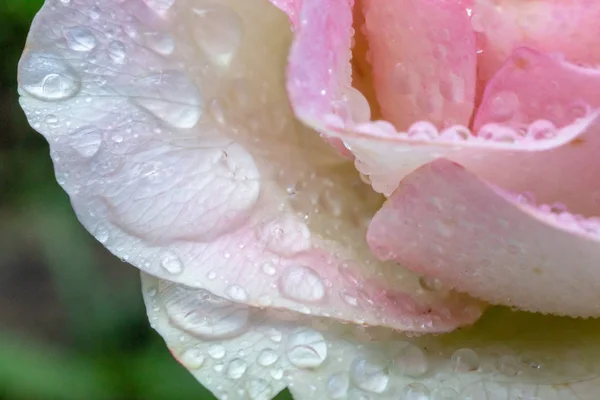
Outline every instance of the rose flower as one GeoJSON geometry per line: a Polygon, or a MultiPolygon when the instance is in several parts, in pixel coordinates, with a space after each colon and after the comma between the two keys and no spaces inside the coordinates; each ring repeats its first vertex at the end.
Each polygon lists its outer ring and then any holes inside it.
{"type": "Polygon", "coordinates": [[[600,391],[600,323],[587,317],[600,317],[600,135],[599,2],[586,0],[47,0],[33,24],[19,68],[21,103],[33,127],[49,140],[58,182],[69,195],[80,222],[115,255],[140,269],[150,323],[164,338],[174,356],[220,399],[268,400],[287,386],[296,399],[528,400],[596,400],[600,391]]]}

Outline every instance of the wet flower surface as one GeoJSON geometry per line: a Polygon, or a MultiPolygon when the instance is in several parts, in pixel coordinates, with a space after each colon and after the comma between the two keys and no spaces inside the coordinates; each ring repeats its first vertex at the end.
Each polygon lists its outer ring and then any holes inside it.
{"type": "Polygon", "coordinates": [[[48,0],[34,22],[19,69],[21,103],[33,127],[48,139],[57,175],[83,225],[114,254],[140,269],[150,323],[165,339],[174,356],[220,399],[269,399],[288,386],[296,398],[445,400],[450,399],[595,399],[600,358],[597,322],[494,309],[472,328],[489,303],[560,316],[599,317],[600,201],[597,121],[600,83],[594,44],[600,7],[588,1],[444,0],[330,0],[48,0]]]}

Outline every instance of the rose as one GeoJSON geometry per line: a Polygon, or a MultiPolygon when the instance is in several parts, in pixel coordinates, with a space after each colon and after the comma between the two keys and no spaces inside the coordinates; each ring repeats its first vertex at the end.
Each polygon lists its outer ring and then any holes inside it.
{"type": "Polygon", "coordinates": [[[451,288],[487,301],[532,311],[575,316],[598,316],[597,188],[594,184],[598,73],[590,65],[597,62],[593,47],[599,6],[582,1],[402,0],[397,2],[334,0],[252,0],[106,0],[49,0],[36,18],[19,68],[21,103],[33,126],[49,139],[58,180],[70,196],[80,221],[113,253],[141,269],[149,318],[180,362],[220,398],[268,399],[287,385],[296,398],[527,399],[595,399],[598,359],[597,323],[493,309],[473,327],[449,335],[412,337],[406,333],[447,332],[476,321],[484,304],[451,288]],[[299,121],[317,130],[344,158],[332,151],[317,134],[299,121]]]}

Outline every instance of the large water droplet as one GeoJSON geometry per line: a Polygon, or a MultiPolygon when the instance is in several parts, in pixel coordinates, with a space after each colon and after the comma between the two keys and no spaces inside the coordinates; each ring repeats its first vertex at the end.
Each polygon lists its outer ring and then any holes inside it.
{"type": "Polygon", "coordinates": [[[404,388],[405,400],[430,400],[430,392],[427,386],[421,383],[416,382],[408,385],[404,388]]]}
{"type": "Polygon", "coordinates": [[[180,72],[170,71],[146,77],[134,83],[132,89],[132,97],[133,101],[160,119],[173,126],[179,128],[191,128],[196,125],[202,113],[203,107],[203,100],[200,92],[197,87],[187,76],[180,72]]]}
{"type": "Polygon", "coordinates": [[[80,79],[75,71],[64,61],[55,56],[44,53],[28,53],[21,61],[19,78],[22,89],[29,94],[41,100],[50,101],[65,100],[74,96],[79,92],[81,85],[80,79]]]}
{"type": "Polygon", "coordinates": [[[247,367],[247,363],[243,360],[238,358],[239,359],[234,359],[229,362],[226,373],[229,378],[237,380],[243,376],[246,371],[247,367]]]}
{"type": "Polygon", "coordinates": [[[317,302],[325,297],[325,286],[320,276],[314,270],[305,266],[295,265],[286,268],[280,277],[279,282],[279,288],[283,296],[296,300],[307,302],[317,302]]]}
{"type": "Polygon", "coordinates": [[[165,301],[165,307],[171,323],[196,336],[205,339],[217,339],[237,336],[246,330],[249,322],[250,313],[248,307],[235,304],[228,300],[215,296],[206,290],[190,288],[175,284],[171,284],[162,289],[162,294],[165,301]]]}
{"type": "Polygon", "coordinates": [[[279,255],[286,256],[293,255],[300,252],[307,251],[311,246],[311,234],[306,224],[302,222],[297,218],[290,216],[284,216],[264,223],[260,228],[258,235],[259,239],[268,246],[269,250],[279,255]]]}
{"type": "Polygon", "coordinates": [[[91,51],[95,48],[97,44],[97,40],[96,38],[89,28],[80,26],[67,29],[65,33],[65,37],[68,45],[72,50],[83,52],[91,51]]]}
{"type": "Polygon", "coordinates": [[[174,252],[168,251],[161,256],[160,264],[168,273],[173,274],[179,274],[183,271],[184,265],[180,258],[174,252]]]}
{"type": "Polygon", "coordinates": [[[345,373],[342,372],[331,375],[327,382],[327,386],[326,386],[328,394],[331,399],[340,399],[345,398],[348,391],[350,384],[349,376],[345,373]]]}
{"type": "Polygon", "coordinates": [[[408,342],[404,342],[402,343],[397,343],[399,348],[393,360],[392,367],[391,367],[395,373],[406,376],[417,377],[421,376],[427,372],[428,364],[426,356],[420,348],[408,342]]]}
{"type": "Polygon", "coordinates": [[[479,369],[479,356],[473,349],[464,348],[456,351],[452,354],[451,359],[453,366],[454,372],[471,372],[475,371],[479,369]]]}
{"type": "Polygon", "coordinates": [[[351,367],[351,376],[354,383],[360,388],[367,391],[375,393],[382,393],[386,389],[389,382],[389,378],[388,371],[386,367],[377,363],[372,362],[364,358],[360,357],[353,361],[351,367]]]}
{"type": "Polygon", "coordinates": [[[92,157],[97,153],[102,143],[102,132],[96,128],[87,126],[80,129],[71,135],[70,145],[80,154],[85,157],[92,157]]]}
{"type": "Polygon", "coordinates": [[[210,346],[208,350],[208,354],[214,359],[222,359],[225,355],[227,350],[223,347],[225,346],[215,344],[215,345],[210,346]]]}
{"type": "Polygon", "coordinates": [[[270,400],[272,396],[272,389],[270,385],[266,380],[260,379],[255,379],[250,381],[246,385],[246,391],[248,395],[251,400],[270,400]]]}
{"type": "Polygon", "coordinates": [[[196,20],[193,26],[193,35],[198,45],[211,59],[216,64],[225,67],[229,65],[237,52],[241,44],[243,36],[243,21],[236,12],[225,6],[214,4],[206,4],[208,5],[194,7],[193,11],[196,16],[196,20]]]}
{"type": "Polygon", "coordinates": [[[270,366],[274,364],[278,359],[279,355],[275,350],[271,349],[266,349],[262,350],[258,357],[257,361],[259,365],[264,366],[270,366]]]}
{"type": "Polygon", "coordinates": [[[296,332],[289,339],[287,345],[287,357],[292,364],[299,368],[315,368],[321,365],[327,357],[327,344],[323,336],[318,332],[312,329],[307,328],[296,332]]]}

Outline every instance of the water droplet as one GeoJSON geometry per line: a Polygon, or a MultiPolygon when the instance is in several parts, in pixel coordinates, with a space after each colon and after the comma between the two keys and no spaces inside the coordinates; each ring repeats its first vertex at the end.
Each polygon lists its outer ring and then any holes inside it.
{"type": "Polygon", "coordinates": [[[448,387],[443,387],[441,388],[435,389],[432,394],[432,396],[431,400],[456,400],[456,399],[458,395],[457,391],[452,388],[448,387]]]}
{"type": "Polygon", "coordinates": [[[321,334],[314,330],[308,328],[295,332],[289,339],[287,345],[287,357],[292,364],[299,368],[316,368],[323,363],[327,356],[327,343],[321,334]]]}
{"type": "Polygon", "coordinates": [[[20,80],[22,89],[31,95],[41,100],[50,101],[65,100],[74,96],[79,92],[81,86],[81,82],[75,71],[64,61],[54,56],[44,53],[30,53],[23,58],[20,65],[20,80]]]}
{"type": "Polygon", "coordinates": [[[479,369],[479,356],[473,349],[464,348],[455,351],[452,355],[451,359],[453,366],[454,371],[463,373],[475,371],[479,369]]]}
{"type": "Polygon", "coordinates": [[[208,354],[214,359],[221,359],[225,356],[226,352],[224,346],[220,345],[211,345],[208,349],[208,354]]]}
{"type": "Polygon", "coordinates": [[[275,274],[276,272],[274,265],[268,262],[267,262],[263,264],[261,268],[264,273],[271,276],[275,274]]]}
{"type": "Polygon", "coordinates": [[[199,47],[209,56],[214,63],[220,66],[225,67],[229,66],[241,44],[243,36],[243,21],[236,12],[227,7],[215,4],[208,5],[200,7],[194,7],[193,11],[196,16],[196,20],[193,25],[193,32],[194,38],[199,47]]]}
{"type": "Polygon", "coordinates": [[[148,47],[157,53],[163,55],[168,55],[172,54],[175,48],[175,42],[173,36],[168,33],[162,32],[151,32],[144,35],[148,47]]]}
{"type": "Polygon", "coordinates": [[[382,393],[387,387],[389,380],[388,372],[386,367],[377,363],[372,362],[364,358],[360,357],[355,359],[350,367],[352,380],[358,387],[364,390],[375,393],[382,393]]]}
{"type": "Polygon", "coordinates": [[[126,56],[126,50],[125,46],[122,42],[118,41],[112,41],[108,46],[108,54],[112,61],[118,64],[124,63],[126,56]]]}
{"type": "Polygon", "coordinates": [[[283,256],[293,255],[297,253],[309,250],[311,246],[311,234],[306,224],[295,217],[291,216],[284,216],[264,223],[259,229],[258,234],[259,239],[268,246],[269,249],[276,254],[283,256]]]}
{"type": "Polygon", "coordinates": [[[150,9],[159,14],[163,14],[164,13],[174,4],[175,0],[143,0],[150,9]]]}
{"type": "Polygon", "coordinates": [[[279,358],[279,354],[274,350],[270,349],[266,349],[262,350],[258,357],[257,362],[262,366],[270,366],[274,364],[278,359],[279,358]]]}
{"type": "Polygon", "coordinates": [[[105,244],[108,242],[109,238],[109,232],[107,228],[103,226],[99,226],[95,231],[94,235],[99,242],[105,244]]]}
{"type": "Polygon", "coordinates": [[[522,366],[516,358],[512,356],[508,355],[504,355],[498,358],[497,365],[498,370],[503,374],[509,376],[516,376],[522,374],[522,366]]]}
{"type": "Polygon", "coordinates": [[[102,132],[94,127],[83,127],[71,135],[71,139],[70,144],[76,151],[84,157],[91,157],[95,155],[98,151],[102,143],[102,132]]]}
{"type": "Polygon", "coordinates": [[[239,359],[234,359],[229,362],[226,373],[229,378],[237,380],[243,376],[246,371],[247,367],[247,363],[243,360],[238,358],[239,359]]]}
{"type": "Polygon", "coordinates": [[[365,96],[359,91],[350,86],[344,94],[343,101],[347,108],[349,115],[353,122],[358,123],[362,123],[369,122],[371,118],[371,112],[369,103],[365,96]]]}
{"type": "Polygon", "coordinates": [[[227,288],[225,292],[228,297],[233,301],[242,302],[246,301],[248,297],[246,292],[245,289],[240,286],[236,285],[232,285],[227,288]]]}
{"type": "Polygon", "coordinates": [[[419,278],[419,282],[422,288],[428,291],[440,291],[442,288],[442,284],[440,280],[436,278],[422,276],[422,277],[419,278]]]}
{"type": "Polygon", "coordinates": [[[420,348],[411,343],[405,342],[401,342],[397,344],[399,348],[393,360],[392,367],[394,371],[399,374],[414,377],[419,377],[426,373],[428,368],[428,364],[426,356],[420,348]]]}
{"type": "Polygon", "coordinates": [[[188,332],[200,338],[209,340],[233,337],[237,336],[246,330],[249,323],[250,312],[248,307],[235,304],[228,300],[218,297],[203,289],[194,289],[175,284],[171,284],[162,290],[162,295],[165,300],[165,307],[171,323],[188,332]]]}
{"type": "Polygon", "coordinates": [[[508,120],[512,118],[518,110],[520,103],[519,99],[516,93],[509,91],[503,91],[498,93],[492,98],[490,106],[491,117],[497,122],[503,122],[508,120]]]}
{"type": "Polygon", "coordinates": [[[246,385],[246,391],[248,395],[251,400],[270,400],[272,396],[272,389],[270,385],[266,380],[260,379],[255,379],[250,381],[246,385]]]}
{"type": "Polygon", "coordinates": [[[320,276],[315,271],[308,267],[304,266],[295,265],[286,268],[280,277],[279,282],[279,289],[285,297],[295,300],[309,302],[316,302],[325,298],[325,286],[320,276]]]}
{"type": "Polygon", "coordinates": [[[178,357],[179,361],[188,369],[197,369],[201,368],[205,360],[205,355],[200,349],[194,348],[186,350],[183,354],[178,357]]]}
{"type": "Polygon", "coordinates": [[[182,272],[184,267],[182,262],[180,258],[174,253],[169,251],[162,255],[160,262],[161,266],[168,272],[171,274],[178,274],[182,272]]]}
{"type": "Polygon", "coordinates": [[[194,127],[200,118],[203,110],[203,102],[201,94],[197,87],[187,76],[180,72],[169,71],[147,77],[135,82],[135,89],[138,93],[132,93],[133,100],[140,106],[158,118],[175,127],[185,129],[194,127]]]}
{"type": "Polygon", "coordinates": [[[85,27],[77,26],[79,27],[73,27],[66,30],[65,36],[68,46],[73,50],[83,52],[87,52],[92,50],[96,47],[97,43],[97,39],[96,38],[89,28],[85,27]]]}
{"type": "Polygon", "coordinates": [[[436,127],[432,123],[425,121],[419,121],[410,126],[407,133],[410,138],[418,140],[428,140],[435,139],[438,135],[438,131],[436,127]]]}
{"type": "Polygon", "coordinates": [[[331,375],[328,380],[326,388],[329,396],[332,399],[340,399],[345,398],[348,391],[350,384],[349,376],[345,373],[341,372],[331,375]]]}
{"type": "Polygon", "coordinates": [[[279,367],[275,367],[270,370],[270,374],[272,378],[276,380],[280,380],[283,378],[284,372],[283,368],[279,367]]]}
{"type": "Polygon", "coordinates": [[[430,400],[430,391],[427,386],[421,383],[416,382],[408,385],[404,388],[405,400],[430,400]]]}

